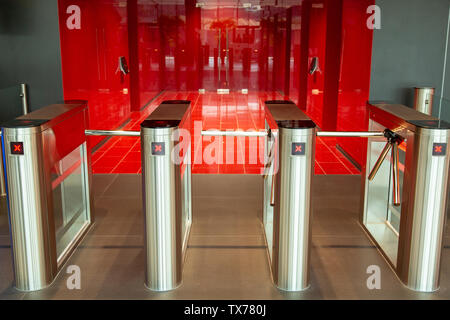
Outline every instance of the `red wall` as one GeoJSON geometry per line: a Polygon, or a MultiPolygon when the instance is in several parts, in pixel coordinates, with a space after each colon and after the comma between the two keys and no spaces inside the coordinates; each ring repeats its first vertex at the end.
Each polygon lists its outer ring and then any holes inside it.
{"type": "MultiPolygon", "coordinates": [[[[366,103],[369,99],[372,45],[373,31],[365,27],[368,15],[365,14],[367,7],[374,4],[374,0],[343,0],[342,31],[342,48],[339,85],[339,89],[337,115],[337,130],[342,131],[364,131],[368,130],[368,123],[366,111],[366,103]]],[[[367,139],[355,138],[338,138],[338,144],[361,166],[365,163],[366,153],[367,139]]]]}
{"type": "MultiPolygon", "coordinates": [[[[163,90],[197,90],[201,88],[211,91],[222,88],[233,90],[248,89],[252,91],[281,91],[308,113],[323,130],[366,130],[365,107],[369,90],[372,34],[366,27],[366,8],[375,0],[303,0],[296,4],[279,1],[277,6],[265,5],[261,9],[231,8],[208,4],[202,8],[197,8],[195,0],[169,4],[132,0],[59,0],[64,93],[65,99],[84,99],[89,101],[90,127],[94,129],[115,129],[125,122],[134,111],[138,111],[163,90]],[[81,30],[69,30],[66,26],[67,15],[66,10],[69,5],[78,5],[81,9],[81,30]],[[131,71],[127,76],[117,72],[119,56],[126,56],[131,71]],[[311,76],[308,71],[313,57],[319,57],[319,70],[311,76]],[[229,61],[225,63],[228,48],[229,61]]],[[[338,143],[361,165],[364,158],[364,144],[361,140],[339,139],[338,143]]]]}
{"type": "Polygon", "coordinates": [[[128,45],[126,8],[119,6],[120,1],[59,0],[59,8],[64,96],[65,100],[78,99],[88,100],[89,105],[90,127],[94,129],[111,129],[120,125],[130,115],[129,88],[129,81],[128,76],[122,76],[116,72],[118,65],[118,57],[125,56],[128,60],[128,45]],[[81,29],[69,30],[65,23],[69,16],[66,12],[68,5],[78,5],[81,9],[81,29]]]}
{"type": "MultiPolygon", "coordinates": [[[[366,10],[368,6],[374,4],[374,0],[306,0],[302,2],[301,15],[300,63],[298,67],[291,68],[291,80],[299,71],[300,77],[298,91],[291,89],[290,97],[294,102],[298,93],[298,104],[316,123],[322,130],[339,131],[363,131],[367,129],[367,121],[365,111],[369,94],[372,42],[373,32],[366,27],[367,15],[366,10]],[[309,68],[313,57],[319,57],[319,70],[312,75],[309,74],[309,68]]],[[[365,160],[365,149],[366,141],[359,138],[341,138],[336,140],[347,154],[361,166],[365,160]]]]}

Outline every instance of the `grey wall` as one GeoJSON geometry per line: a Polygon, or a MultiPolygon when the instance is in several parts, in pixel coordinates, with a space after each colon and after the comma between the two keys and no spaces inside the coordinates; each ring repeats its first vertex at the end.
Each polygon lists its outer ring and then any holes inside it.
{"type": "MultiPolygon", "coordinates": [[[[46,105],[54,103],[63,99],[59,29],[57,0],[0,0],[0,89],[22,83],[28,83],[30,108],[35,110],[46,105]]],[[[0,108],[8,108],[0,100],[0,108]]]]}
{"type": "MultiPolygon", "coordinates": [[[[370,100],[386,100],[412,107],[414,98],[412,88],[416,86],[431,86],[436,88],[436,97],[445,96],[450,99],[450,68],[447,74],[448,82],[447,88],[442,94],[443,74],[446,56],[447,31],[450,1],[446,0],[376,0],[376,4],[381,8],[382,29],[374,31],[370,100]]],[[[434,114],[439,114],[439,99],[436,99],[434,105],[434,114]]],[[[445,116],[449,121],[450,112],[445,116]]]]}

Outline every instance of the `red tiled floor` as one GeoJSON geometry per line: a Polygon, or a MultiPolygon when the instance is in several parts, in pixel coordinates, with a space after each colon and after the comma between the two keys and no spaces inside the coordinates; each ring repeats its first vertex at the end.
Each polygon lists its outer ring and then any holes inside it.
{"type": "MultiPolygon", "coordinates": [[[[192,115],[191,122],[200,121],[199,130],[217,129],[222,130],[246,130],[259,131],[264,129],[265,122],[264,101],[269,100],[282,100],[287,98],[278,93],[268,92],[250,93],[246,95],[238,93],[233,93],[226,95],[219,95],[215,93],[198,94],[197,92],[165,92],[152,101],[147,108],[140,112],[131,112],[130,121],[121,129],[139,131],[141,122],[163,101],[177,99],[192,101],[192,115]]],[[[261,174],[262,166],[260,153],[264,145],[264,139],[254,140],[250,143],[250,138],[234,138],[230,140],[223,138],[202,138],[193,126],[193,133],[192,158],[194,162],[192,168],[193,173],[254,174],[261,174]],[[214,143],[216,141],[217,156],[214,152],[209,152],[219,159],[219,163],[208,164],[204,158],[205,152],[211,149],[210,143],[214,143]],[[234,160],[234,164],[227,163],[230,159],[234,160]]],[[[138,137],[112,137],[92,155],[93,173],[141,173],[140,160],[140,142],[138,137]]],[[[317,138],[316,153],[315,174],[359,174],[358,170],[342,155],[336,147],[336,138],[317,138]]]]}

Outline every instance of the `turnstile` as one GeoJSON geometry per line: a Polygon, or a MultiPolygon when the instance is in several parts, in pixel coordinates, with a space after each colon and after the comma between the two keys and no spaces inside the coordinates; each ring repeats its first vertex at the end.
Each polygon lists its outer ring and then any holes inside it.
{"type": "Polygon", "coordinates": [[[145,284],[147,288],[157,291],[166,291],[176,289],[182,283],[182,269],[192,220],[191,167],[190,123],[190,101],[164,101],[141,125],[142,175],[145,224],[145,249],[146,257],[145,284]]]}
{"type": "MultiPolygon", "coordinates": [[[[380,104],[368,104],[370,119],[369,132],[318,132],[314,123],[294,103],[287,101],[266,101],[266,127],[264,131],[202,131],[202,135],[265,137],[264,202],[262,220],[273,281],[280,290],[297,291],[308,289],[309,282],[312,206],[311,192],[314,174],[314,153],[316,136],[369,137],[367,163],[363,171],[363,183],[361,223],[403,282],[411,289],[421,291],[433,291],[439,289],[439,274],[448,190],[450,124],[446,123],[403,106],[380,104]]],[[[49,106],[5,124],[2,129],[2,142],[7,188],[16,287],[20,290],[30,291],[42,289],[51,283],[77,244],[92,224],[90,155],[86,143],[86,135],[121,136],[141,136],[143,197],[145,223],[146,287],[157,292],[176,289],[182,283],[182,271],[192,219],[191,170],[190,101],[165,101],[142,123],[140,132],[87,130],[87,104],[80,103],[49,106]]]]}
{"type": "Polygon", "coordinates": [[[404,106],[381,103],[369,103],[369,130],[385,131],[389,141],[383,138],[373,138],[368,140],[367,161],[362,173],[362,204],[360,220],[363,226],[403,283],[412,290],[428,292],[437,290],[439,286],[439,278],[448,193],[448,179],[450,159],[448,145],[450,137],[450,124],[404,106]]]}
{"type": "Polygon", "coordinates": [[[90,155],[86,141],[85,132],[88,121],[87,103],[51,105],[2,125],[2,147],[4,158],[4,170],[6,174],[7,196],[15,280],[15,287],[22,291],[40,290],[50,285],[76,246],[93,222],[90,188],[91,184],[90,155]]]}
{"type": "Polygon", "coordinates": [[[265,166],[263,177],[264,191],[262,221],[273,282],[279,289],[287,291],[300,291],[309,288],[309,272],[311,237],[312,199],[311,189],[314,173],[314,159],[316,135],[316,124],[308,117],[291,101],[274,101],[265,101],[266,113],[264,131],[218,131],[214,130],[202,131],[202,135],[211,136],[265,137],[265,154],[264,158],[265,166]]]}
{"type": "Polygon", "coordinates": [[[314,173],[314,161],[316,134],[316,124],[308,117],[293,103],[289,101],[266,101],[266,108],[267,113],[266,128],[270,128],[271,136],[267,137],[266,152],[267,165],[264,177],[264,201],[263,224],[273,281],[278,288],[287,291],[298,291],[307,289],[309,285],[309,273],[311,238],[312,200],[311,190],[314,173]]]}

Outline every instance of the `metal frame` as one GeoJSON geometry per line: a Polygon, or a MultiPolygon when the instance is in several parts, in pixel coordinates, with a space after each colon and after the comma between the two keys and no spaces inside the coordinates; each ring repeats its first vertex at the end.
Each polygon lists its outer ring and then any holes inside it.
{"type": "MultiPolygon", "coordinates": [[[[448,179],[450,160],[449,151],[437,156],[433,154],[434,143],[450,144],[450,125],[439,120],[404,106],[379,103],[368,105],[370,118],[371,128],[377,123],[395,132],[404,138],[406,142],[406,147],[400,221],[396,259],[386,252],[386,247],[379,243],[376,237],[367,226],[368,213],[371,203],[370,197],[371,193],[368,176],[370,170],[371,156],[371,141],[369,139],[367,164],[363,167],[360,223],[371,239],[378,247],[401,281],[409,288],[416,291],[431,292],[439,289],[440,260],[443,243],[443,235],[446,218],[446,208],[448,192],[448,179]]],[[[389,177],[384,178],[389,184],[389,177]]],[[[387,200],[392,202],[392,197],[387,200]]]]}
{"type": "Polygon", "coordinates": [[[2,130],[2,147],[4,158],[4,167],[7,179],[7,197],[14,266],[15,286],[19,291],[34,291],[42,289],[50,285],[72,252],[87,232],[93,221],[91,185],[90,157],[88,153],[86,139],[84,132],[88,121],[87,104],[74,104],[70,105],[52,105],[18,118],[3,125],[2,130]],[[80,146],[82,150],[81,155],[81,175],[84,193],[83,195],[87,222],[69,242],[64,252],[58,258],[56,246],[55,218],[51,170],[55,164],[80,146]],[[23,154],[14,154],[11,147],[16,143],[22,143],[23,154]]]}
{"type": "Polygon", "coordinates": [[[289,101],[266,101],[266,127],[271,128],[274,137],[274,141],[265,145],[271,145],[273,149],[266,149],[266,156],[271,160],[268,166],[264,187],[264,209],[262,223],[267,246],[273,282],[280,290],[289,291],[300,291],[308,289],[310,282],[310,259],[312,208],[312,188],[314,173],[314,161],[316,134],[316,126],[295,104],[289,101]],[[294,145],[301,145],[303,153],[296,155],[293,149],[294,145]],[[268,216],[272,217],[272,224],[266,222],[268,216]]]}
{"type": "Polygon", "coordinates": [[[192,206],[190,146],[185,151],[182,158],[177,161],[173,158],[176,145],[179,140],[178,129],[190,125],[190,101],[164,101],[141,125],[142,174],[143,192],[143,201],[145,225],[145,254],[146,258],[145,281],[145,287],[153,291],[167,291],[177,289],[182,283],[182,272],[192,220],[192,206]]]}

